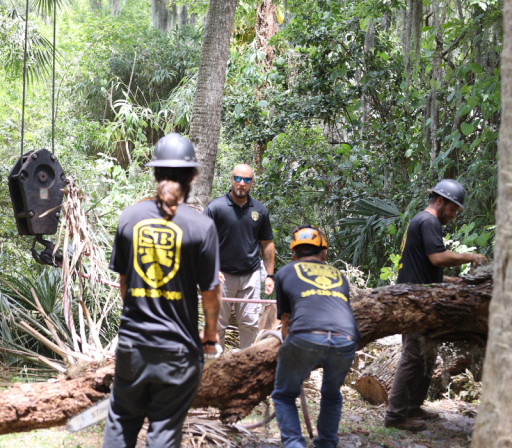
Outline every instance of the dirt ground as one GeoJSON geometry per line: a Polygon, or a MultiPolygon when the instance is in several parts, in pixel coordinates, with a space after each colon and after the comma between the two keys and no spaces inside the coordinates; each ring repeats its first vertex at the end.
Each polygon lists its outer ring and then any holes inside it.
{"type": "MultiPolygon", "coordinates": [[[[459,401],[445,399],[426,403],[426,409],[441,413],[438,421],[426,422],[427,430],[415,434],[383,426],[385,406],[373,406],[362,400],[357,392],[348,387],[343,387],[344,403],[339,433],[340,440],[337,448],[375,448],[379,447],[398,448],[463,448],[471,446],[471,435],[477,411],[477,405],[459,401]]],[[[276,422],[274,418],[267,424],[255,429],[249,435],[242,429],[231,431],[224,442],[211,438],[207,435],[192,434],[188,432],[188,440],[184,446],[189,448],[202,446],[206,447],[253,448],[268,448],[281,446],[276,422]]],[[[316,434],[315,424],[320,398],[316,385],[309,382],[306,386],[307,405],[311,418],[314,434],[316,434]]],[[[246,425],[262,419],[272,411],[271,402],[259,406],[251,416],[242,423],[246,425]]],[[[306,424],[302,422],[303,433],[308,440],[308,448],[313,446],[312,441],[308,439],[306,424]]]]}

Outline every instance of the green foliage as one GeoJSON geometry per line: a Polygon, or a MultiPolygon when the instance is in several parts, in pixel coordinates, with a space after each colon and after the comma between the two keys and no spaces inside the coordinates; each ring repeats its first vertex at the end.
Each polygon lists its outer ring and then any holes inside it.
{"type": "Polygon", "coordinates": [[[391,284],[395,284],[398,276],[399,264],[401,257],[399,254],[391,254],[388,259],[392,262],[392,266],[389,267],[387,266],[381,268],[380,279],[388,282],[391,284]]]}
{"type": "Polygon", "coordinates": [[[0,308],[5,319],[0,329],[1,342],[0,349],[4,357],[3,362],[16,361],[8,354],[15,353],[26,359],[35,361],[38,354],[51,357],[56,357],[50,350],[32,338],[20,324],[21,322],[49,337],[50,331],[36,301],[36,296],[45,314],[55,328],[59,329],[62,334],[66,334],[66,327],[62,315],[61,303],[59,299],[61,286],[60,273],[55,267],[39,270],[39,275],[35,276],[30,275],[24,276],[4,275],[0,276],[0,308]]]}
{"type": "Polygon", "coordinates": [[[33,82],[35,79],[39,79],[47,74],[52,65],[53,44],[43,35],[39,31],[39,22],[35,17],[35,20],[29,20],[26,44],[25,41],[25,30],[26,22],[24,18],[20,17],[19,13],[16,9],[9,11],[0,6],[0,40],[3,44],[0,48],[0,62],[10,77],[19,77],[23,75],[25,44],[27,55],[26,61],[27,81],[33,82]]]}
{"type": "MultiPolygon", "coordinates": [[[[229,172],[237,162],[256,163],[255,149],[264,150],[262,172],[256,169],[255,195],[269,207],[275,235],[278,267],[290,260],[289,241],[291,230],[298,224],[311,223],[324,228],[330,244],[329,261],[342,264],[347,261],[360,267],[370,279],[370,287],[395,279],[400,239],[409,220],[427,204],[427,190],[444,176],[458,179],[467,189],[466,207],[455,222],[447,226],[449,246],[455,250],[476,250],[492,258],[497,177],[497,144],[501,103],[499,58],[502,42],[502,7],[500,1],[465,0],[456,11],[448,7],[441,27],[434,23],[433,2],[424,2],[424,17],[414,36],[406,19],[408,3],[396,0],[315,0],[287,1],[287,19],[271,42],[276,52],[272,68],[267,71],[262,67],[264,52],[255,45],[257,1],[250,0],[238,3],[227,74],[221,139],[216,163],[213,196],[224,194],[229,188],[229,172]],[[407,46],[406,36],[420,44],[407,46]]],[[[111,17],[108,3],[93,11],[88,0],[77,0],[68,8],[59,0],[58,39],[55,150],[61,164],[90,199],[88,212],[112,235],[123,207],[153,193],[154,184],[151,173],[145,167],[157,138],[174,129],[188,134],[200,54],[201,28],[182,27],[164,35],[152,29],[149,2],[137,0],[125,1],[118,17],[111,17]]],[[[20,140],[24,20],[8,12],[5,2],[0,4],[0,115],[0,179],[5,187],[9,169],[19,155],[20,140]]],[[[27,91],[25,114],[25,150],[51,146],[51,87],[46,73],[51,53],[49,43],[53,27],[40,19],[31,3],[29,27],[29,69],[36,82],[27,91]]],[[[0,190],[0,259],[4,273],[22,281],[35,268],[28,255],[31,242],[17,235],[8,192],[0,190]]],[[[208,6],[206,1],[187,4],[190,12],[205,14],[208,6]]],[[[115,333],[118,312],[105,325],[105,339],[115,333]]],[[[52,2],[39,0],[39,9],[49,13],[52,2]]],[[[17,0],[11,3],[21,11],[24,4],[17,0]]]]}
{"type": "Polygon", "coordinates": [[[350,157],[341,146],[335,152],[325,139],[318,128],[308,129],[295,124],[289,127],[286,132],[277,136],[268,146],[263,163],[264,170],[258,182],[258,192],[269,209],[275,233],[277,252],[288,258],[289,250],[290,234],[294,227],[305,223],[317,225],[324,230],[331,246],[339,250],[339,246],[343,246],[348,243],[339,239],[336,234],[336,218],[341,204],[346,203],[352,173],[350,157]]]}
{"type": "Polygon", "coordinates": [[[348,229],[344,234],[344,238],[351,242],[340,255],[343,257],[352,254],[352,265],[366,265],[381,258],[386,252],[382,246],[390,242],[390,239],[396,235],[395,223],[400,212],[395,205],[377,198],[357,199],[351,208],[344,211],[354,216],[340,219],[338,223],[340,229],[348,229]],[[379,244],[374,242],[379,238],[379,244]],[[376,260],[368,259],[373,256],[376,260]]]}
{"type": "MultiPolygon", "coordinates": [[[[414,55],[404,54],[403,38],[410,24],[402,22],[402,2],[355,1],[310,1],[289,2],[289,21],[272,41],[277,51],[272,70],[264,74],[253,65],[259,58],[258,50],[248,47],[230,60],[230,83],[224,105],[224,124],[227,140],[248,148],[255,144],[268,147],[264,167],[270,179],[279,181],[278,193],[271,182],[264,185],[264,190],[278,220],[292,225],[301,220],[326,221],[334,243],[335,255],[360,265],[376,279],[387,258],[398,251],[399,235],[411,217],[426,206],[428,189],[444,176],[461,180],[468,192],[467,208],[456,225],[474,223],[479,230],[493,224],[496,195],[496,158],[500,103],[499,70],[498,66],[501,41],[501,8],[498,2],[489,2],[484,9],[476,3],[463,5],[462,15],[447,11],[442,30],[428,21],[419,34],[421,44],[414,55]],[[308,176],[301,176],[301,170],[307,173],[317,160],[323,165],[317,182],[326,177],[347,181],[314,197],[308,176]],[[395,205],[395,212],[389,216],[351,214],[358,201],[369,198],[395,205]],[[307,128],[322,130],[317,134],[323,141],[316,158],[312,157],[309,138],[304,136],[307,128]],[[439,49],[435,40],[441,30],[443,57],[439,66],[434,66],[439,49]],[[295,199],[304,189],[313,200],[310,208],[295,199]],[[409,69],[409,61],[414,61],[414,70],[409,69]]],[[[492,256],[490,238],[481,250],[492,256]]]]}

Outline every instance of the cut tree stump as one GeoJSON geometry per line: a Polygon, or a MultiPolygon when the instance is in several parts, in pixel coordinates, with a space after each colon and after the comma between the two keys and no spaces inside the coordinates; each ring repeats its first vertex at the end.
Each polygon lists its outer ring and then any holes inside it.
{"type": "Polygon", "coordinates": [[[397,345],[386,348],[377,359],[364,369],[356,380],[353,387],[358,391],[365,400],[374,405],[388,403],[389,399],[389,395],[398,363],[401,355],[401,345],[397,345]]]}
{"type": "MultiPolygon", "coordinates": [[[[352,305],[362,335],[360,348],[377,339],[399,333],[423,332],[440,340],[462,332],[485,338],[487,334],[488,307],[492,293],[492,282],[488,280],[477,284],[466,283],[429,285],[395,285],[374,289],[352,305]]],[[[68,418],[108,395],[108,387],[112,380],[113,367],[112,363],[96,371],[94,366],[84,370],[82,376],[62,379],[55,382],[18,385],[0,392],[0,433],[17,432],[62,425],[68,418]]],[[[273,387],[275,367],[277,360],[279,341],[270,338],[241,352],[227,354],[206,366],[201,385],[194,403],[195,407],[213,406],[219,409],[221,420],[231,422],[239,420],[248,415],[255,406],[269,395],[273,387]]]]}

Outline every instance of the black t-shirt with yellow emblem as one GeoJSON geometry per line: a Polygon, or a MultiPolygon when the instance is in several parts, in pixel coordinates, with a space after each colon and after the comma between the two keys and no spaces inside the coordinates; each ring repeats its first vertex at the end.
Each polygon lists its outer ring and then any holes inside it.
{"type": "Polygon", "coordinates": [[[218,238],[214,223],[211,219],[200,214],[184,204],[179,205],[175,216],[170,221],[163,218],[154,200],[146,200],[126,208],[122,213],[116,233],[110,264],[110,269],[126,276],[127,291],[124,302],[119,333],[120,338],[126,338],[138,346],[172,348],[178,343],[185,345],[191,350],[198,350],[200,343],[198,332],[198,300],[197,285],[202,290],[211,290],[219,283],[218,274],[219,269],[218,238]]]}
{"type": "Polygon", "coordinates": [[[347,280],[339,270],[329,265],[319,261],[298,261],[289,263],[278,271],[275,278],[278,313],[278,319],[284,313],[291,313],[289,332],[328,331],[343,333],[351,337],[354,341],[358,341],[360,335],[349,301],[349,286],[347,280]]]}
{"type": "Polygon", "coordinates": [[[264,205],[249,195],[246,203],[242,208],[232,201],[231,193],[214,199],[208,204],[203,213],[214,220],[218,232],[220,248],[220,259],[221,271],[235,275],[244,275],[256,271],[260,266],[260,241],[273,240],[273,235],[268,211],[264,205]]]}

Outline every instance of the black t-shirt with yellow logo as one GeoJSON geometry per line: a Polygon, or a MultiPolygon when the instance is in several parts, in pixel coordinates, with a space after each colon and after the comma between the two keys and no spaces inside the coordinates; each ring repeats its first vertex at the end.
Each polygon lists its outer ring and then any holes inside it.
{"type": "Polygon", "coordinates": [[[431,254],[443,252],[447,249],[443,242],[442,227],[438,218],[426,211],[421,211],[413,217],[408,226],[403,238],[401,248],[401,259],[399,265],[399,269],[397,283],[405,283],[424,284],[439,283],[443,281],[443,269],[432,264],[427,256],[431,254]]]}
{"type": "Polygon", "coordinates": [[[219,283],[218,274],[219,269],[218,238],[214,223],[211,219],[198,213],[184,204],[179,205],[175,216],[170,220],[164,220],[154,200],[146,200],[126,208],[122,213],[116,233],[110,264],[110,269],[126,276],[127,291],[124,302],[119,333],[120,338],[126,338],[139,346],[170,348],[181,342],[191,350],[198,350],[200,343],[198,332],[198,300],[197,285],[202,290],[211,290],[219,283]]]}
{"type": "Polygon", "coordinates": [[[319,261],[294,261],[279,269],[275,278],[275,286],[277,298],[278,318],[284,313],[291,313],[289,332],[320,331],[328,331],[344,333],[356,341],[361,337],[349,303],[349,286],[347,280],[339,270],[329,265],[319,261]]]}
{"type": "Polygon", "coordinates": [[[214,220],[219,235],[221,271],[235,275],[244,275],[256,271],[260,266],[260,241],[273,240],[273,234],[268,211],[264,205],[249,195],[246,203],[242,208],[232,201],[231,194],[229,194],[213,199],[202,212],[214,220]]]}

